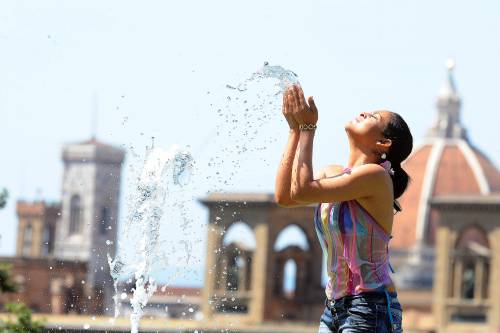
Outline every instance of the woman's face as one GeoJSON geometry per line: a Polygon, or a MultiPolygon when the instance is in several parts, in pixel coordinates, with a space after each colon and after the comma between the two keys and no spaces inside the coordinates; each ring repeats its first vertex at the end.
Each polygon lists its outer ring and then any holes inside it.
{"type": "Polygon", "coordinates": [[[384,138],[383,132],[387,124],[392,116],[392,112],[384,110],[378,110],[371,112],[363,112],[358,115],[352,120],[345,124],[345,129],[349,136],[360,143],[373,144],[384,138]]]}

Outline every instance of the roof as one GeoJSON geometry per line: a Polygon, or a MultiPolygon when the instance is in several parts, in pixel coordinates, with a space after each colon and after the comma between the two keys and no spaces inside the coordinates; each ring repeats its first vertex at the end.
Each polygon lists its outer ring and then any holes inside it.
{"type": "Polygon", "coordinates": [[[273,194],[267,193],[226,193],[214,192],[216,193],[211,193],[204,198],[199,199],[203,204],[207,205],[224,202],[226,203],[259,204],[274,204],[275,202],[273,194]]]}

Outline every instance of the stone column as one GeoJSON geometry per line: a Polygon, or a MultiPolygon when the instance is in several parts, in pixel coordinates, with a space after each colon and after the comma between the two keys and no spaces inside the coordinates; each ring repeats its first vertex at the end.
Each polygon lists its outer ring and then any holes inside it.
{"type": "Polygon", "coordinates": [[[483,292],[484,286],[483,288],[484,282],[484,269],[485,261],[483,258],[479,257],[480,258],[476,258],[475,265],[475,280],[474,299],[477,301],[481,301],[484,297],[483,292]]]}
{"type": "Polygon", "coordinates": [[[500,331],[500,297],[497,296],[500,295],[500,227],[496,227],[493,232],[491,232],[489,236],[489,240],[491,252],[488,293],[487,297],[491,303],[491,308],[488,316],[491,327],[492,332],[500,331]]]}
{"type": "Polygon", "coordinates": [[[201,308],[205,318],[211,318],[214,312],[214,305],[212,301],[212,298],[214,294],[216,283],[216,279],[221,276],[217,270],[219,267],[217,263],[218,256],[222,255],[222,239],[223,227],[213,223],[209,223],[208,228],[206,262],[204,285],[202,295],[203,295],[201,308]]]}
{"type": "Polygon", "coordinates": [[[463,262],[461,257],[455,259],[454,272],[452,272],[453,276],[453,298],[459,300],[462,296],[462,289],[463,267],[463,262]]]}
{"type": "Polygon", "coordinates": [[[262,323],[264,319],[265,306],[266,302],[265,295],[266,297],[266,282],[269,278],[268,273],[268,259],[270,255],[269,246],[269,227],[267,223],[260,223],[255,225],[254,230],[256,241],[256,248],[254,254],[252,265],[252,283],[250,307],[250,313],[249,313],[252,323],[262,323]]]}
{"type": "Polygon", "coordinates": [[[50,297],[51,312],[54,314],[62,314],[64,311],[64,292],[63,283],[62,279],[58,278],[56,278],[51,280],[50,285],[50,297]]]}
{"type": "Polygon", "coordinates": [[[450,240],[450,232],[448,228],[442,226],[438,228],[436,235],[436,250],[435,271],[433,291],[435,296],[433,306],[433,310],[436,321],[436,328],[439,330],[444,328],[446,324],[446,311],[445,306],[449,291],[448,281],[450,266],[450,247],[452,243],[450,240]]]}
{"type": "Polygon", "coordinates": [[[239,280],[238,283],[238,289],[241,293],[241,291],[246,291],[246,287],[247,283],[246,278],[247,280],[247,275],[248,265],[247,256],[246,252],[243,252],[240,256],[241,260],[243,260],[243,267],[239,270],[238,275],[239,280]]]}

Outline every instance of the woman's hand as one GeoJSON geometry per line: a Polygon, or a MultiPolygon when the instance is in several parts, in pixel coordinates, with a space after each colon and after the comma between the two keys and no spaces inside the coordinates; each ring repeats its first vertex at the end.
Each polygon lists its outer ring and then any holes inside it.
{"type": "Polygon", "coordinates": [[[292,95],[291,86],[284,91],[283,96],[283,101],[282,112],[291,130],[298,131],[299,129],[299,125],[295,119],[293,115],[292,102],[292,95]]]}
{"type": "Polygon", "coordinates": [[[294,85],[286,90],[290,92],[291,98],[291,105],[293,117],[298,125],[307,124],[316,124],[318,120],[318,111],[312,96],[308,98],[308,104],[304,97],[303,91],[300,85],[294,85]]]}

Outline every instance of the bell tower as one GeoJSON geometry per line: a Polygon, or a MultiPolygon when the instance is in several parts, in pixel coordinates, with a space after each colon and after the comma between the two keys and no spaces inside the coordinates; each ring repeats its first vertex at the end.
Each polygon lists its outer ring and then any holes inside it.
{"type": "Polygon", "coordinates": [[[119,202],[121,168],[124,157],[124,150],[100,142],[94,139],[82,143],[70,144],[63,147],[62,157],[64,164],[64,170],[62,184],[61,220],[57,228],[55,257],[62,259],[82,261],[87,263],[87,277],[85,283],[85,293],[94,300],[91,304],[97,304],[97,308],[88,310],[99,312],[111,311],[113,286],[107,261],[107,253],[114,257],[116,249],[117,225],[119,202]]]}

